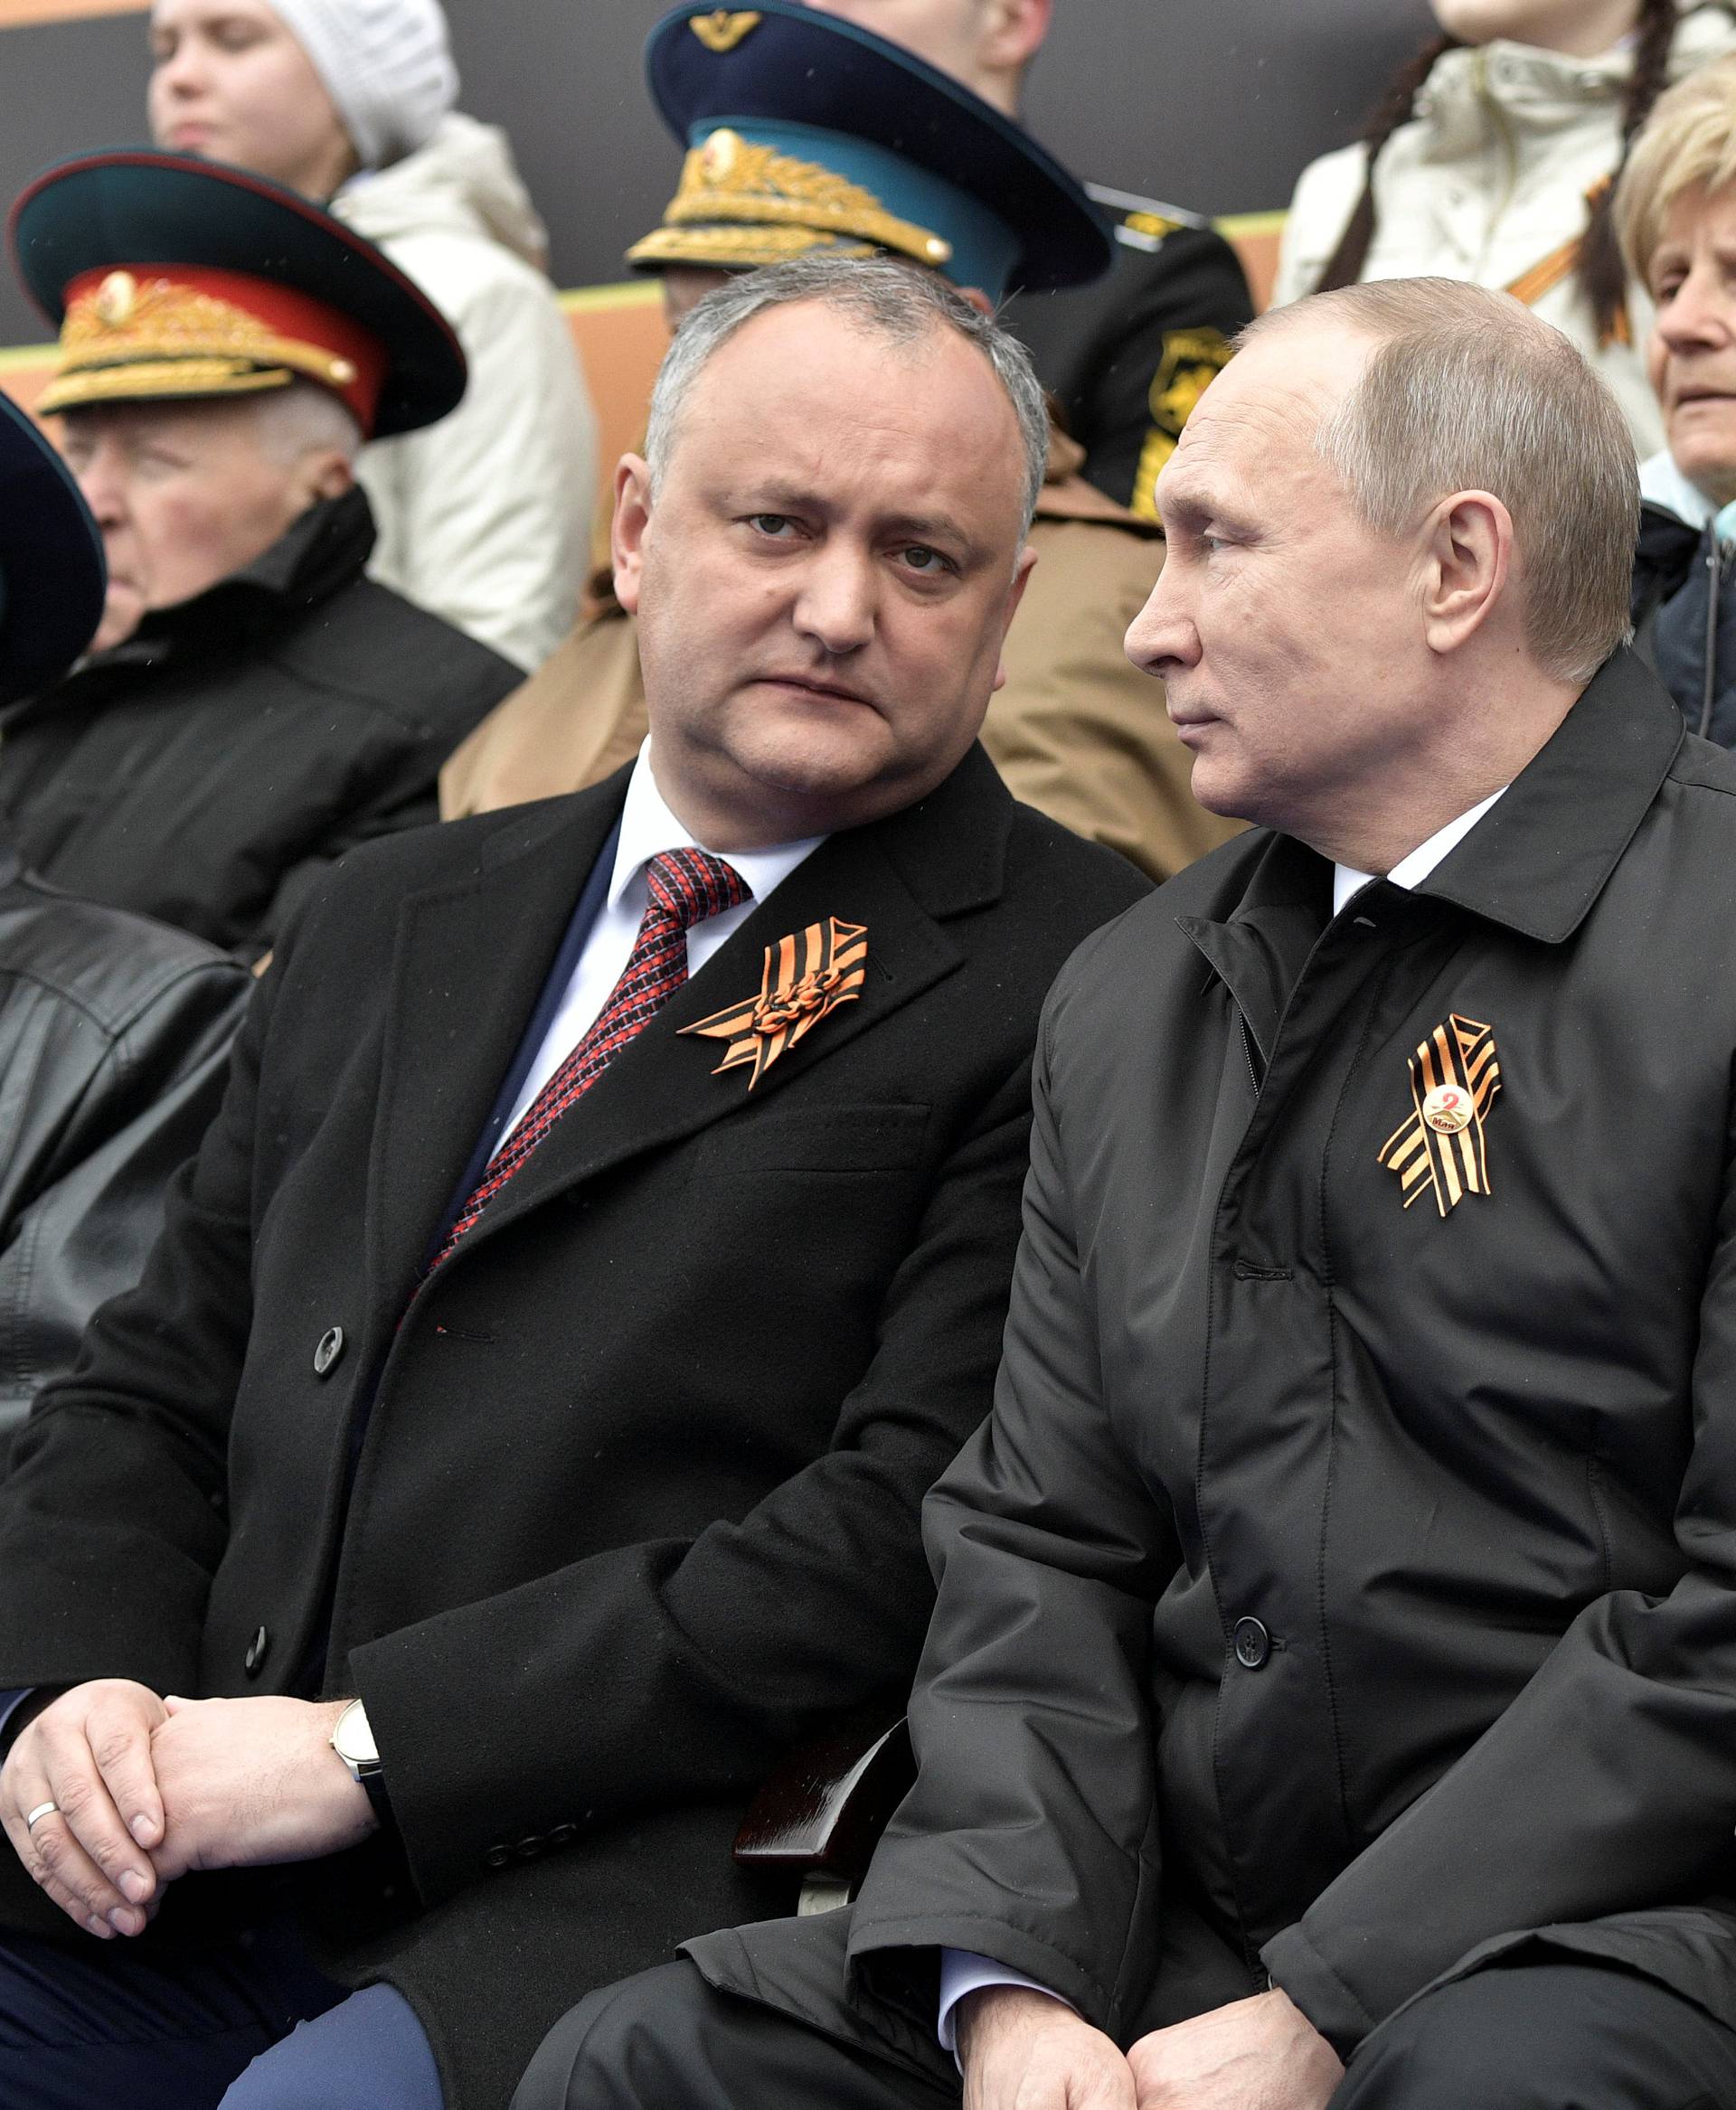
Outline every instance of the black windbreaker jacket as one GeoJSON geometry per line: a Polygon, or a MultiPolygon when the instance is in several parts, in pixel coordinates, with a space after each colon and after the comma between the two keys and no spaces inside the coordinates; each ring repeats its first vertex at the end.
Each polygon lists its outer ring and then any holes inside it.
{"type": "Polygon", "coordinates": [[[693,1945],[709,1976],[838,2028],[846,1944],[863,2020],[932,2067],[935,1949],[981,1951],[1054,1990],[1119,2039],[1250,1992],[1270,1973],[1342,2052],[1429,1985],[1528,1941],[1648,1973],[1736,2023],[1736,759],[1691,736],[1644,667],[1621,651],[1504,797],[1413,894],[1376,881],[1330,922],[1331,866],[1291,840],[1258,831],[1210,855],[1084,945],[1052,992],[1040,1047],[1024,1228],[994,1417],[929,1499],[926,1531],[940,1592],[911,1712],[920,1776],[878,1853],[849,1925],[751,1928],[693,1945]],[[1441,1081],[1470,1097],[1469,1125],[1419,1135],[1425,1095],[1441,1081]]]}

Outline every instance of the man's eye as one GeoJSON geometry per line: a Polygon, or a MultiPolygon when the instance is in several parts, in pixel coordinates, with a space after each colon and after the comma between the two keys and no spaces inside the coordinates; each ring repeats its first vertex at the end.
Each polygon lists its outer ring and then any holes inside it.
{"type": "Polygon", "coordinates": [[[926,545],[909,545],[901,551],[901,560],[909,569],[924,575],[938,575],[953,569],[949,561],[943,554],[926,545]]]}
{"type": "Polygon", "coordinates": [[[795,524],[788,517],[773,513],[759,513],[749,517],[750,524],[760,533],[777,539],[787,539],[794,531],[795,524]]]}

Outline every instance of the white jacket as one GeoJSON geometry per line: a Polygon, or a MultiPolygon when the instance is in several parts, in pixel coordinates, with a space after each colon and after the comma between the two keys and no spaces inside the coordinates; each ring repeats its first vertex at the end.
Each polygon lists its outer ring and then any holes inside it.
{"type": "Polygon", "coordinates": [[[573,626],[586,574],[597,468],[597,423],[567,324],[544,270],[547,238],[500,131],[457,113],[446,118],[428,145],[387,168],[352,180],[332,203],[336,215],[382,247],[428,294],[457,330],[469,362],[469,383],[462,405],[436,427],[369,446],[358,470],[379,522],[380,540],[370,570],[375,578],[533,670],[573,626]]]}
{"type": "MultiPolygon", "coordinates": [[[[1376,228],[1363,278],[1435,274],[1498,287],[1509,286],[1585,229],[1588,188],[1614,171],[1619,155],[1620,99],[1633,63],[1625,48],[1588,60],[1500,41],[1444,53],[1420,94],[1415,118],[1394,133],[1375,165],[1376,228]]],[[[1307,168],[1297,184],[1283,237],[1275,304],[1310,292],[1334,250],[1363,187],[1367,150],[1361,144],[1324,156],[1307,168]]],[[[1635,343],[1599,349],[1590,307],[1572,276],[1534,303],[1535,313],[1561,330],[1584,350],[1620,401],[1643,457],[1663,446],[1663,423],[1644,372],[1644,350],[1653,310],[1638,287],[1628,297],[1635,343]]],[[[1736,23],[1723,5],[1684,0],[1671,64],[1674,78],[1736,46],[1736,23]]]]}

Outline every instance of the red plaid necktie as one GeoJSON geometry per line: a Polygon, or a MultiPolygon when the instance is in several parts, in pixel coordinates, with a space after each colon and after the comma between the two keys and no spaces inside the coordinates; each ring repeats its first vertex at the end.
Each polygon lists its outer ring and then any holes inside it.
{"type": "Polygon", "coordinates": [[[463,1206],[429,1268],[432,1273],[476,1223],[492,1197],[519,1171],[559,1118],[586,1092],[615,1056],[643,1030],[687,980],[686,934],[691,926],[750,900],[751,891],[731,865],[696,848],[658,854],[645,868],[649,900],[631,955],[608,1002],[590,1028],[543,1087],[492,1160],[484,1177],[463,1206]]]}

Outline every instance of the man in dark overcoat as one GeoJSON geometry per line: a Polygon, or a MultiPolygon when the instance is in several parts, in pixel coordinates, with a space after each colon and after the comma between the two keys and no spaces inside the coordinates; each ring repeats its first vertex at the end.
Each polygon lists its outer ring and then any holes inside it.
{"type": "Polygon", "coordinates": [[[926,1528],[940,1593],[911,1714],[920,1771],[850,1912],[700,1938],[684,1961],[583,2003],[538,2054],[519,2110],[957,2104],[1002,2110],[1671,2110],[1736,2100],[1736,1185],[1731,1144],[1736,1054],[1736,775],[1623,645],[1637,480],[1621,418],[1575,350],[1505,296],[1424,279],[1336,293],[1269,317],[1203,399],[1162,483],[1169,559],[1129,649],[1165,683],[1203,801],[1262,823],[1086,943],[1056,984],[1040,1038],[1032,1173],[995,1416],[931,1496],[926,1528]]]}
{"type": "Polygon", "coordinates": [[[1018,1222],[1036,1021],[1045,987],[1078,940],[1147,890],[1131,866],[1012,802],[975,742],[1030,560],[1023,550],[1046,445],[1042,394],[1021,348],[939,283],[895,267],[826,259],[738,281],[694,313],[664,368],[647,449],[618,471],[616,572],[644,633],[652,734],[638,763],[594,791],[373,844],[344,863],[283,937],[239,1044],[230,1094],[138,1291],[99,1315],[80,1371],[40,1399],[0,1498],[0,1681],[20,1693],[0,1785],[8,1853],[0,1956],[0,2097],[14,2110],[50,2104],[499,2105],[574,1990],[661,1958],[691,1926],[790,1908],[791,1890],[738,1876],[730,1846],[746,1799],[774,1760],[907,1691],[932,1597],[920,1545],[920,1497],[987,1410],[1018,1222]]]}
{"type": "Polygon", "coordinates": [[[14,208],[9,232],[21,278],[61,334],[60,367],[39,408],[64,419],[63,448],[102,532],[108,560],[108,601],[90,650],[69,674],[14,697],[0,720],[0,817],[29,865],[54,884],[95,901],[150,915],[257,959],[326,866],[357,843],[436,818],[434,786],[441,759],[520,676],[501,655],[365,576],[377,531],[354,466],[364,439],[436,425],[465,395],[467,366],[455,335],[424,295],[381,251],[306,200],[250,174],[177,155],[122,150],[81,155],[36,178],[14,208]]]}

